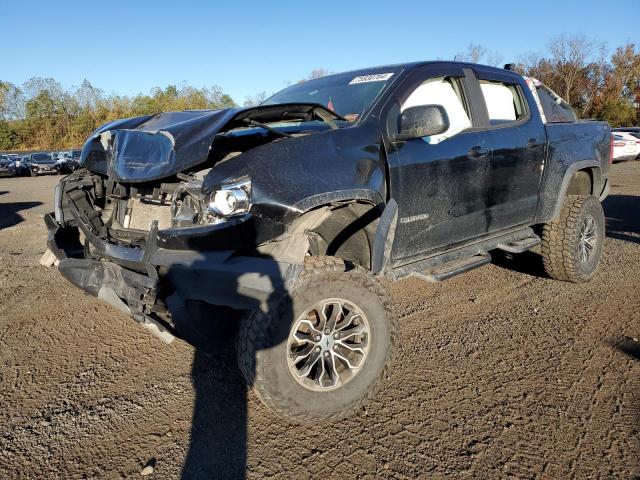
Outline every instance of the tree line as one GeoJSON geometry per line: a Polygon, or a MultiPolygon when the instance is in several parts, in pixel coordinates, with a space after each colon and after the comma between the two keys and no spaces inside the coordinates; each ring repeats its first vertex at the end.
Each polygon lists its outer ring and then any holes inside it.
{"type": "MultiPolygon", "coordinates": [[[[553,90],[571,104],[580,118],[590,118],[608,121],[614,127],[640,125],[640,53],[633,42],[617,48],[610,52],[605,44],[580,34],[574,35],[563,34],[550,40],[545,53],[528,53],[521,56],[513,66],[518,73],[536,78],[553,90]]],[[[482,46],[470,44],[466,50],[457,54],[454,59],[498,66],[503,60],[499,53],[489,51],[482,46]]]]}
{"type": "Polygon", "coordinates": [[[60,149],[81,146],[89,134],[99,126],[112,120],[166,111],[192,109],[213,109],[233,107],[236,102],[218,86],[197,88],[186,85],[179,87],[172,85],[162,88],[155,88],[148,94],[140,94],[133,96],[106,94],[85,79],[78,88],[65,89],[55,79],[35,77],[28,80],[20,87],[0,80],[0,150],[23,149],[60,149]]]}
{"type": "MultiPolygon", "coordinates": [[[[95,128],[111,120],[172,110],[226,108],[236,106],[235,101],[218,86],[199,88],[186,85],[152,89],[150,93],[130,96],[105,93],[85,79],[78,87],[66,89],[54,79],[37,77],[28,80],[19,86],[0,80],[0,150],[37,149],[60,149],[80,146],[95,128]]],[[[519,73],[539,79],[571,104],[579,117],[606,120],[613,126],[628,126],[640,124],[640,53],[632,42],[611,51],[602,43],[582,35],[560,35],[551,39],[544,52],[523,54],[517,61],[514,67],[519,73]]],[[[455,55],[454,60],[499,66],[504,60],[499,53],[490,51],[480,45],[470,44],[466,50],[455,55]]],[[[266,91],[245,98],[245,105],[259,104],[267,97],[266,91]]],[[[321,77],[330,72],[317,68],[300,81],[321,77]]]]}

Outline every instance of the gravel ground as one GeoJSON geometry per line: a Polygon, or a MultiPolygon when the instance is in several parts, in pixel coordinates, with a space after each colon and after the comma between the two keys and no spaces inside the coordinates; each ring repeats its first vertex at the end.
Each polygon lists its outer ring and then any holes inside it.
{"type": "Polygon", "coordinates": [[[640,161],[613,166],[613,190],[605,205],[608,239],[599,273],[589,284],[575,285],[544,279],[535,253],[498,262],[437,285],[409,279],[389,286],[401,326],[397,363],[373,402],[354,417],[333,425],[301,426],[287,424],[275,417],[242,387],[230,355],[207,356],[180,342],[164,346],[122,314],[73,288],[53,269],[42,268],[37,262],[43,251],[46,236],[41,214],[51,210],[52,189],[57,177],[0,179],[0,478],[131,478],[153,470],[150,478],[266,478],[409,478],[432,477],[477,478],[513,477],[574,478],[601,477],[633,478],[640,476],[640,267],[640,161]]]}

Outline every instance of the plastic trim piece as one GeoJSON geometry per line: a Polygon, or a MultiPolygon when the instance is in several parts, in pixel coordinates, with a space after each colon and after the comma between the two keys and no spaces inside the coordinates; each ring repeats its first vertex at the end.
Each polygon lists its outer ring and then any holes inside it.
{"type": "Polygon", "coordinates": [[[559,194],[557,198],[553,216],[554,219],[558,217],[570,182],[576,172],[588,169],[594,169],[594,172],[597,172],[597,179],[595,174],[592,180],[592,192],[598,192],[601,187],[601,168],[599,163],[595,160],[582,160],[584,161],[579,161],[568,166],[563,179],[559,194]]]}
{"type": "Polygon", "coordinates": [[[395,199],[390,199],[383,212],[376,230],[372,252],[371,268],[372,274],[380,274],[385,272],[389,263],[395,234],[398,216],[398,207],[395,199]]]}

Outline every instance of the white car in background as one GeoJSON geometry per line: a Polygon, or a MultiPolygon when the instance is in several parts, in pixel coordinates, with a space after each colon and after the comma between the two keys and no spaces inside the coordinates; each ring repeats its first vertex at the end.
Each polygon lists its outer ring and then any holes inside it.
{"type": "Polygon", "coordinates": [[[613,154],[612,158],[613,162],[617,162],[627,160],[633,160],[640,157],[640,140],[625,132],[612,132],[613,138],[613,154]]]}
{"type": "Polygon", "coordinates": [[[630,131],[617,131],[613,130],[612,134],[621,136],[627,140],[630,140],[635,142],[640,145],[640,133],[638,133],[630,131]]]}
{"type": "Polygon", "coordinates": [[[617,134],[618,133],[625,132],[623,133],[628,133],[637,138],[640,139],[640,127],[618,127],[620,128],[616,128],[612,129],[612,132],[617,134]]]}

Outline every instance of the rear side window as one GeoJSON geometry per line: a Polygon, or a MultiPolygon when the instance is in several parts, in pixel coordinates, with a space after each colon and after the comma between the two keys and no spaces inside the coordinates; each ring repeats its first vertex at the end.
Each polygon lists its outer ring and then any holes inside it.
{"type": "Polygon", "coordinates": [[[525,117],[527,113],[526,107],[518,85],[496,81],[481,80],[480,83],[481,90],[486,104],[491,125],[507,125],[518,121],[525,117]]]}
{"type": "Polygon", "coordinates": [[[577,120],[575,113],[569,105],[559,97],[554,96],[548,89],[541,85],[537,87],[537,92],[547,123],[554,123],[573,122],[577,120]]]}

